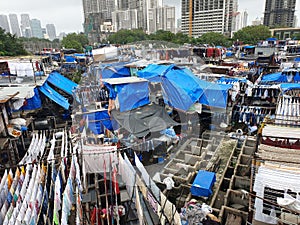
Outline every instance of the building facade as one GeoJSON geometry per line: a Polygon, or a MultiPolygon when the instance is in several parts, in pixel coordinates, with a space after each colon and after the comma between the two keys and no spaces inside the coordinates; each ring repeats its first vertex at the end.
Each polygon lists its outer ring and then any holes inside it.
{"type": "Polygon", "coordinates": [[[32,19],[31,21],[30,19],[30,26],[32,34],[32,37],[40,38],[44,38],[43,30],[42,29],[40,20],[36,19],[32,19]]]}
{"type": "Polygon", "coordinates": [[[247,11],[244,11],[240,12],[236,12],[233,17],[232,26],[232,33],[231,38],[233,35],[233,33],[247,26],[248,16],[248,15],[247,11]]]}
{"type": "Polygon", "coordinates": [[[17,36],[17,37],[21,37],[21,35],[19,23],[18,18],[16,14],[9,14],[10,25],[11,29],[11,33],[17,36]]]}
{"type": "Polygon", "coordinates": [[[0,15],[0,27],[6,31],[6,32],[10,32],[10,28],[9,25],[7,15],[0,15]]]}
{"type": "Polygon", "coordinates": [[[163,6],[162,1],[148,0],[135,0],[133,1],[118,1],[118,4],[116,5],[116,9],[113,13],[113,24],[117,31],[123,29],[142,29],[149,34],[154,33],[158,30],[163,30],[170,31],[175,33],[175,6],[163,6]]]}
{"type": "Polygon", "coordinates": [[[47,24],[46,26],[47,34],[49,37],[49,38],[51,41],[57,38],[55,25],[53,24],[47,24]]]}
{"type": "Polygon", "coordinates": [[[104,31],[106,30],[101,30],[101,27],[105,27],[103,23],[112,22],[112,13],[115,9],[115,1],[107,0],[83,0],[84,23],[84,24],[84,31],[88,38],[91,43],[100,42],[101,42],[101,35],[106,32],[104,31]]]}
{"type": "Polygon", "coordinates": [[[189,36],[198,37],[208,32],[215,32],[230,36],[232,29],[232,25],[234,16],[237,11],[237,0],[182,0],[182,32],[189,35],[189,36]]]}
{"type": "Polygon", "coordinates": [[[20,29],[21,27],[21,33],[23,37],[27,37],[28,38],[32,37],[31,31],[30,18],[29,14],[21,14],[21,24],[20,29]]]}
{"type": "Polygon", "coordinates": [[[271,28],[280,26],[281,27],[292,27],[295,25],[294,22],[294,17],[296,4],[296,0],[266,0],[265,5],[264,18],[264,22],[262,23],[266,26],[271,27],[271,28]]]}

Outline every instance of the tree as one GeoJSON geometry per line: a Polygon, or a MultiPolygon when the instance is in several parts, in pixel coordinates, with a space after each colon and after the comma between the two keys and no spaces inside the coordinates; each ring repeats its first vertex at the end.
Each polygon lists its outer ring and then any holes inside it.
{"type": "Polygon", "coordinates": [[[71,48],[75,49],[79,52],[83,52],[84,46],[86,46],[88,43],[88,38],[82,33],[78,34],[74,33],[71,33],[62,39],[62,46],[66,48],[71,48]]]}
{"type": "Polygon", "coordinates": [[[113,44],[124,44],[131,43],[139,41],[146,40],[147,39],[147,35],[145,33],[142,29],[135,29],[133,30],[120,30],[117,32],[113,34],[108,37],[108,41],[113,44]]]}
{"type": "Polygon", "coordinates": [[[159,30],[154,34],[150,36],[151,41],[152,40],[158,40],[162,41],[173,42],[175,38],[175,34],[169,31],[159,30]]]}
{"type": "Polygon", "coordinates": [[[259,41],[264,40],[270,37],[271,37],[271,33],[268,27],[263,25],[259,25],[257,26],[248,26],[238,31],[234,34],[233,40],[238,40],[246,44],[256,45],[259,41]]]}
{"type": "Polygon", "coordinates": [[[24,47],[21,41],[16,36],[11,34],[12,33],[5,33],[5,30],[0,27],[0,55],[7,56],[11,56],[26,55],[28,54],[24,48],[24,47]]]}
{"type": "Polygon", "coordinates": [[[214,46],[220,45],[221,46],[230,46],[231,42],[230,41],[227,37],[222,34],[214,32],[210,32],[203,34],[199,39],[198,37],[197,42],[201,44],[208,44],[214,46]]]}
{"type": "Polygon", "coordinates": [[[173,42],[179,44],[189,43],[190,41],[190,39],[188,35],[186,34],[184,34],[180,32],[179,32],[175,34],[175,40],[174,38],[173,42]]]}

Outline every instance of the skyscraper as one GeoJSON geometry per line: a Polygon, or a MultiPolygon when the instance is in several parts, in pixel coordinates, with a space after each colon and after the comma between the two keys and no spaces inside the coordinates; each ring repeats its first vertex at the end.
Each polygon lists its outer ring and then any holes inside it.
{"type": "Polygon", "coordinates": [[[205,33],[210,32],[216,32],[221,33],[229,36],[232,30],[232,25],[233,17],[237,10],[237,0],[182,0],[182,32],[194,37],[198,37],[205,33]]]}
{"type": "Polygon", "coordinates": [[[101,34],[101,33],[105,31],[101,31],[101,25],[103,25],[105,21],[106,22],[112,22],[112,13],[115,7],[115,5],[114,1],[110,0],[83,0],[84,23],[84,31],[88,36],[89,40],[92,42],[100,42],[101,34]]]}
{"type": "Polygon", "coordinates": [[[11,33],[16,35],[18,37],[22,36],[21,35],[19,23],[18,18],[16,14],[9,14],[10,25],[11,29],[11,33]]]}
{"type": "Polygon", "coordinates": [[[40,38],[44,38],[44,37],[42,29],[40,20],[36,19],[32,19],[31,21],[30,19],[30,26],[32,34],[32,37],[40,38]]]}
{"type": "Polygon", "coordinates": [[[113,13],[113,23],[116,30],[125,29],[138,29],[140,28],[147,32],[148,34],[156,32],[158,30],[167,30],[175,33],[175,6],[163,6],[162,1],[160,0],[135,0],[127,1],[129,0],[122,1],[118,0],[116,5],[116,9],[113,13]]]}
{"type": "Polygon", "coordinates": [[[248,15],[247,11],[243,11],[241,12],[236,12],[234,15],[234,19],[232,25],[232,31],[234,32],[239,30],[247,26],[248,15]]]}
{"type": "Polygon", "coordinates": [[[10,32],[10,29],[7,16],[5,15],[0,15],[0,27],[4,29],[6,32],[10,32]]]}
{"type": "Polygon", "coordinates": [[[47,33],[48,35],[50,40],[53,40],[58,37],[56,37],[56,32],[55,25],[53,24],[47,24],[46,27],[47,33]]]}
{"type": "Polygon", "coordinates": [[[294,25],[294,16],[295,12],[296,0],[266,0],[265,7],[264,18],[264,22],[262,23],[266,26],[271,27],[279,26],[284,27],[293,27],[294,25]]]}
{"type": "Polygon", "coordinates": [[[27,37],[28,38],[32,37],[30,25],[30,19],[29,14],[21,14],[21,32],[23,37],[27,37]]]}

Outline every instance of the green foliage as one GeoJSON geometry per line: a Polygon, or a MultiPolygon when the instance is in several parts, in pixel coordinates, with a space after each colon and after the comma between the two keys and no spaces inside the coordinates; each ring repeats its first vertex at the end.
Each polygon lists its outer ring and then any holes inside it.
{"type": "Polygon", "coordinates": [[[0,29],[0,55],[5,56],[10,56],[27,55],[27,53],[24,48],[21,41],[16,36],[11,34],[12,33],[5,33],[5,30],[1,28],[0,29]]]}
{"type": "Polygon", "coordinates": [[[184,34],[180,32],[179,32],[175,34],[175,38],[173,42],[179,44],[190,43],[190,39],[188,35],[186,34],[184,34]]]}
{"type": "Polygon", "coordinates": [[[159,40],[163,41],[172,42],[175,40],[175,34],[169,31],[159,30],[153,35],[149,37],[151,38],[149,39],[154,40],[159,40]]]}
{"type": "Polygon", "coordinates": [[[209,32],[204,34],[199,38],[197,39],[197,43],[202,44],[208,44],[212,46],[218,46],[216,45],[225,46],[227,47],[231,45],[231,41],[225,36],[222,34],[214,32],[209,32]]]}
{"type": "Polygon", "coordinates": [[[292,39],[296,40],[300,40],[300,33],[294,33],[292,37],[292,39]]]}
{"type": "Polygon", "coordinates": [[[27,41],[36,42],[42,42],[40,41],[50,43],[52,42],[48,39],[34,37],[28,38],[24,37],[20,37],[20,40],[24,42],[24,41],[29,42],[27,41]]]}
{"type": "Polygon", "coordinates": [[[88,38],[82,33],[78,34],[74,33],[70,33],[70,34],[63,38],[62,42],[61,42],[63,47],[68,48],[76,49],[79,52],[83,52],[84,46],[86,46],[88,43],[88,38]]]}
{"type": "Polygon", "coordinates": [[[241,41],[245,44],[249,44],[254,45],[258,43],[259,41],[264,40],[270,37],[271,37],[271,33],[268,27],[263,25],[260,25],[256,26],[248,26],[238,31],[234,34],[233,40],[237,40],[241,41]]]}
{"type": "Polygon", "coordinates": [[[141,29],[136,29],[134,30],[121,30],[113,34],[108,37],[108,41],[113,44],[125,44],[134,42],[138,41],[147,40],[145,32],[141,29]]]}

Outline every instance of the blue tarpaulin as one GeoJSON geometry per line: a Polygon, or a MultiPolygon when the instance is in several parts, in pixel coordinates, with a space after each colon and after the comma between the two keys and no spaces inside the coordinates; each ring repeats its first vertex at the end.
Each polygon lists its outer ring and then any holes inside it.
{"type": "Polygon", "coordinates": [[[163,65],[151,64],[144,68],[144,69],[137,72],[138,77],[140,77],[148,80],[152,82],[161,82],[161,80],[160,76],[164,75],[167,71],[174,67],[173,65],[163,65]]]}
{"type": "Polygon", "coordinates": [[[192,195],[200,197],[200,196],[205,197],[209,197],[212,193],[212,188],[216,180],[216,176],[215,173],[203,170],[199,170],[197,175],[192,185],[190,190],[192,195]]]}
{"type": "Polygon", "coordinates": [[[296,89],[300,89],[300,83],[282,83],[284,84],[280,84],[280,89],[281,89],[283,93],[290,90],[296,89]]]}
{"type": "Polygon", "coordinates": [[[295,70],[287,70],[285,71],[280,72],[264,75],[262,78],[261,83],[287,83],[300,82],[300,73],[295,70]]]}
{"type": "Polygon", "coordinates": [[[103,111],[99,111],[86,114],[85,119],[87,122],[88,120],[88,127],[93,133],[97,135],[102,134],[104,133],[105,129],[106,128],[110,130],[113,130],[112,121],[111,123],[110,117],[107,110],[101,110],[103,111]]]}
{"type": "Polygon", "coordinates": [[[120,105],[120,112],[122,112],[130,110],[146,105],[150,103],[149,97],[149,93],[148,82],[138,82],[140,83],[135,83],[123,84],[117,85],[117,90],[118,98],[120,105]]]}
{"type": "Polygon", "coordinates": [[[102,71],[102,78],[105,79],[110,78],[127,77],[131,76],[130,71],[130,69],[125,67],[105,67],[102,71]]]}
{"type": "Polygon", "coordinates": [[[277,41],[277,38],[274,38],[270,37],[272,38],[268,38],[265,40],[270,41],[277,41]]]}
{"type": "Polygon", "coordinates": [[[162,76],[162,87],[163,95],[165,103],[178,109],[184,110],[185,111],[189,109],[201,96],[205,87],[200,81],[200,79],[193,75],[187,73],[183,70],[170,70],[162,76]]]}
{"type": "Polygon", "coordinates": [[[200,103],[211,107],[222,108],[226,108],[227,106],[227,104],[228,90],[233,86],[229,84],[217,84],[211,83],[208,87],[204,89],[204,92],[202,96],[200,97],[199,102],[200,103]]]}
{"type": "Polygon", "coordinates": [[[125,77],[129,77],[131,76],[130,69],[126,67],[125,68],[125,63],[112,63],[110,64],[104,64],[100,67],[96,69],[98,74],[99,74],[102,79],[115,78],[125,77]]]}
{"type": "Polygon", "coordinates": [[[185,111],[189,109],[193,104],[197,102],[213,107],[226,108],[227,103],[228,91],[232,86],[227,84],[218,84],[209,82],[202,80],[197,77],[191,72],[185,69],[172,69],[167,72],[162,78],[162,87],[164,100],[166,104],[185,111]]]}
{"type": "Polygon", "coordinates": [[[65,109],[69,109],[70,103],[69,105],[68,99],[67,99],[57,92],[46,83],[48,82],[45,82],[39,89],[42,93],[55,102],[61,106],[65,109]]]}
{"type": "Polygon", "coordinates": [[[150,103],[149,96],[149,91],[148,82],[147,80],[135,77],[130,77],[128,78],[116,78],[104,80],[104,84],[109,90],[109,98],[112,99],[116,99],[118,96],[118,99],[120,107],[120,112],[122,112],[130,110],[146,105],[150,103]]]}
{"type": "Polygon", "coordinates": [[[300,57],[298,57],[294,59],[294,62],[300,62],[300,57]]]}
{"type": "Polygon", "coordinates": [[[72,63],[76,62],[76,58],[73,56],[66,56],[64,57],[66,62],[71,63],[72,63]]]}
{"type": "Polygon", "coordinates": [[[53,72],[48,76],[47,81],[58,88],[62,90],[70,95],[74,94],[72,92],[78,85],[74,82],[65,77],[59,73],[57,72],[53,72]]]}
{"type": "Polygon", "coordinates": [[[34,96],[32,98],[26,99],[26,104],[19,109],[20,111],[25,110],[34,110],[39,108],[43,105],[42,104],[40,97],[39,92],[37,88],[34,88],[34,96]]]}

